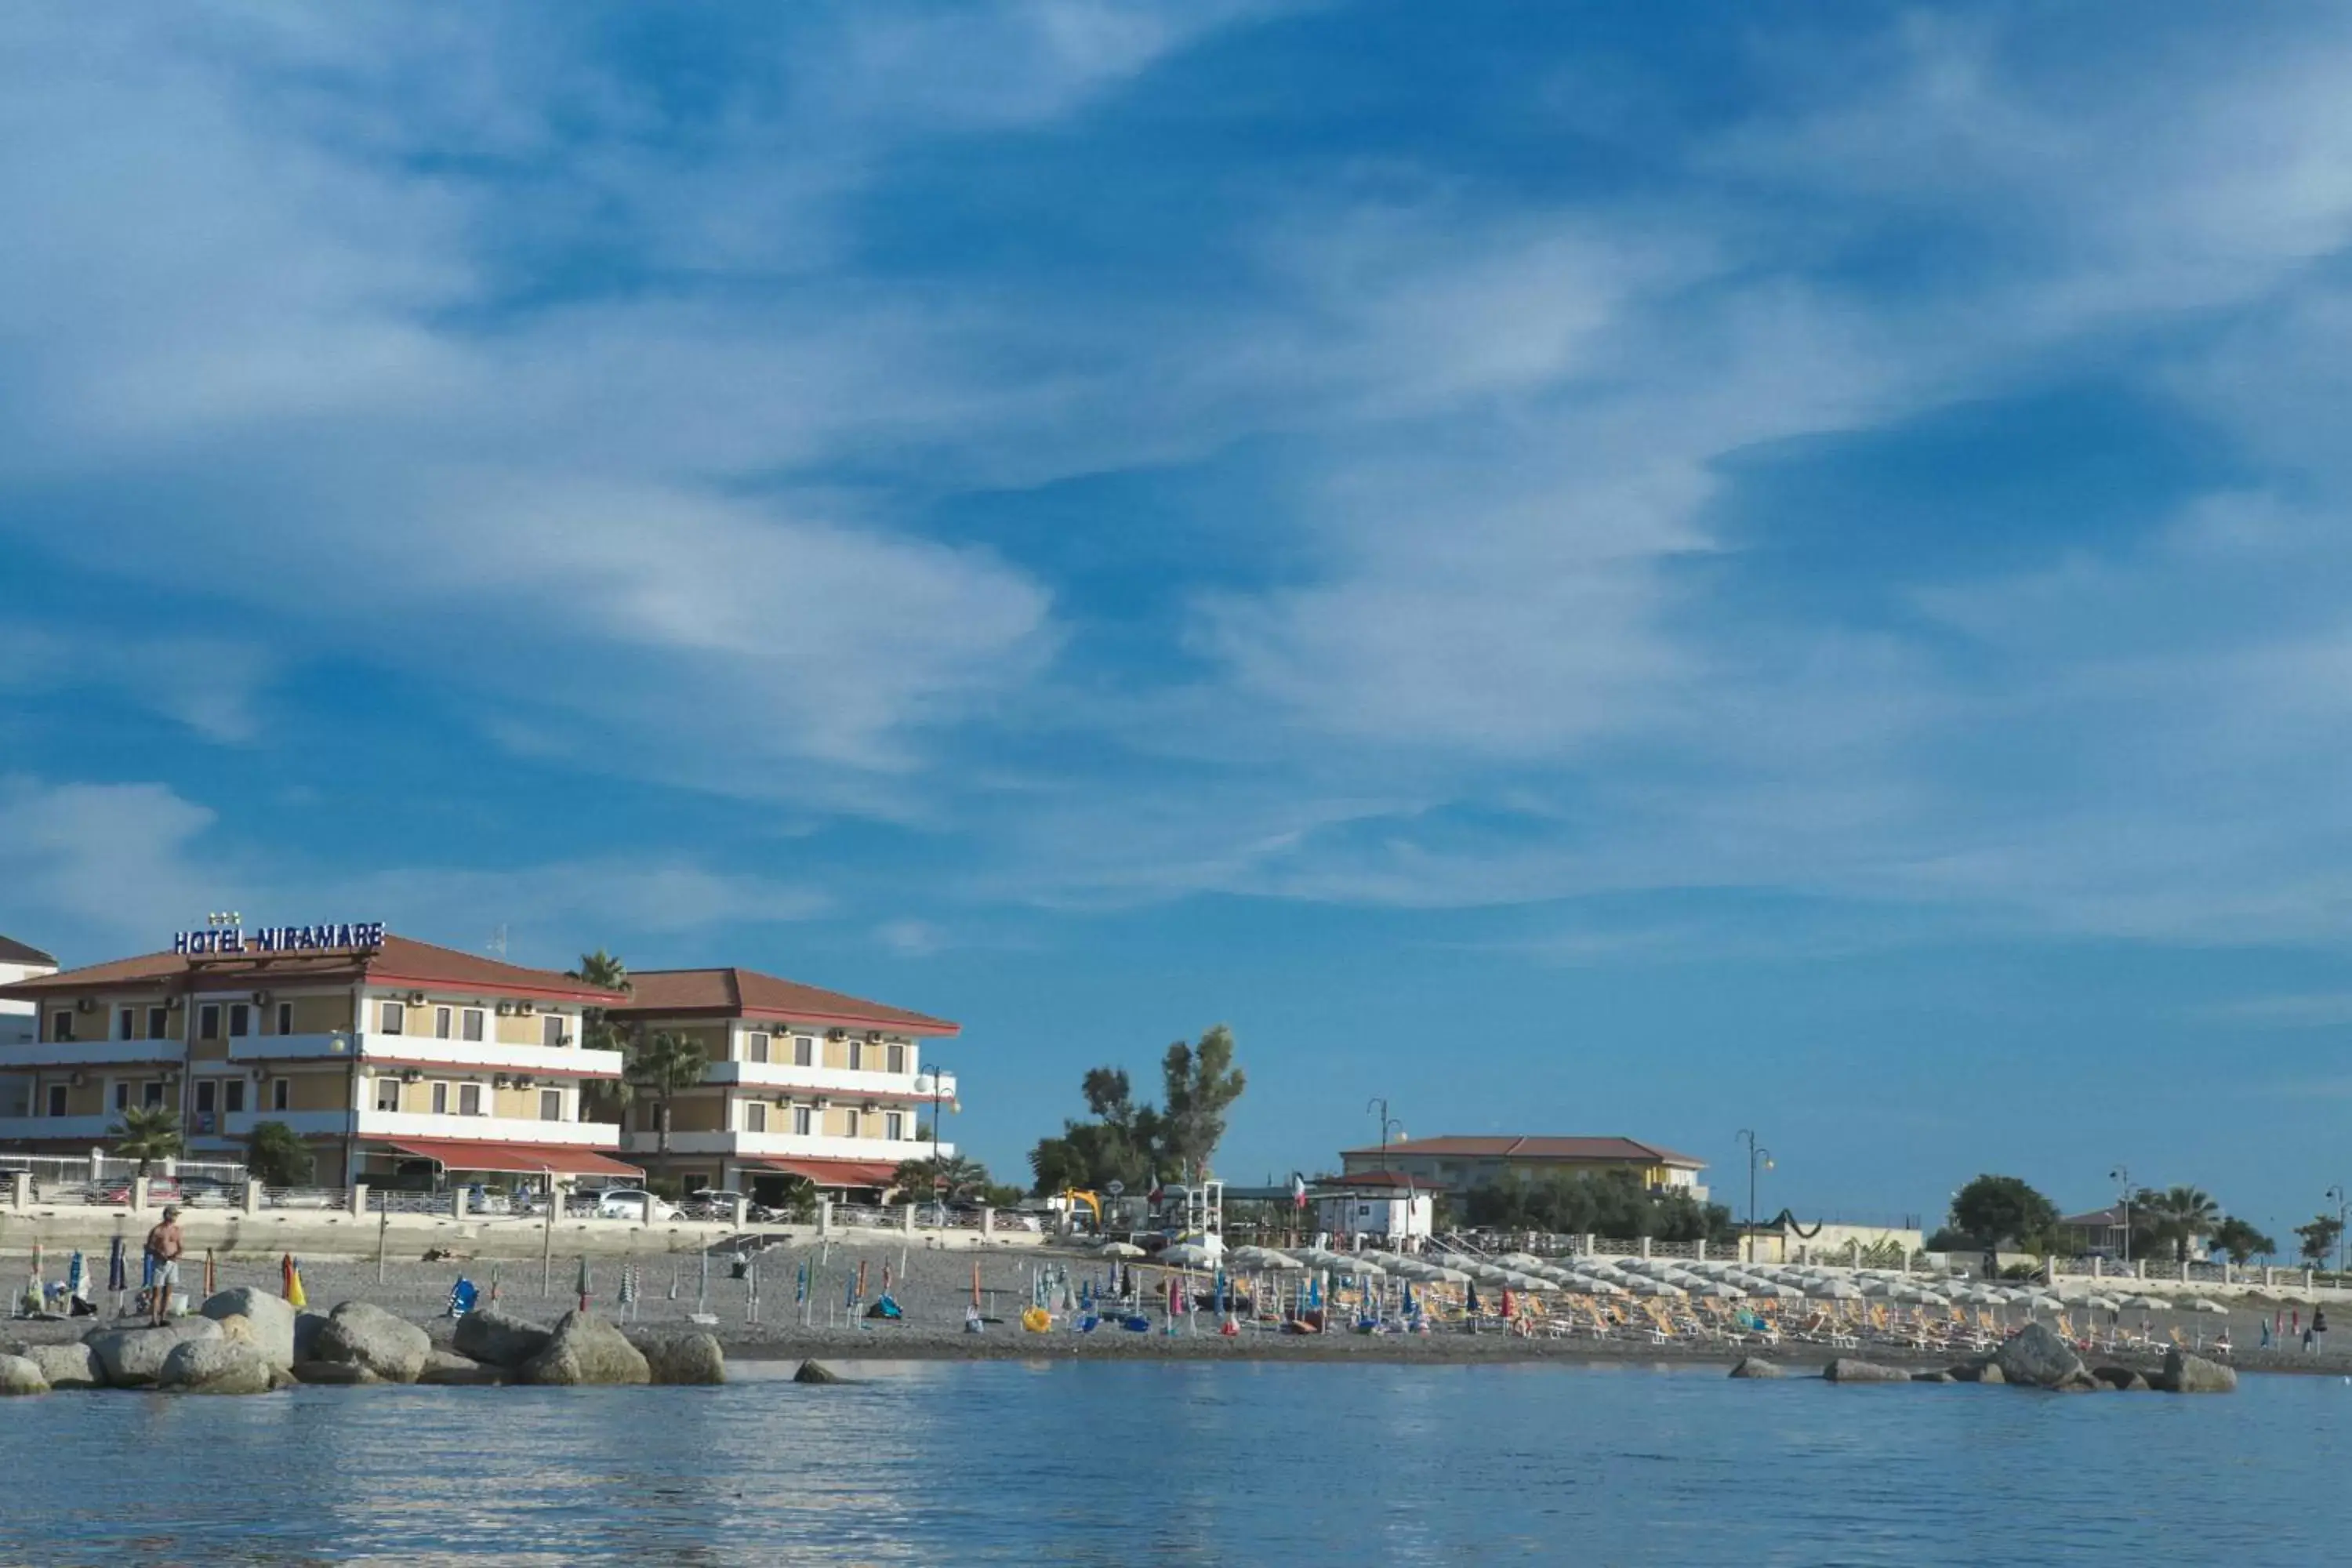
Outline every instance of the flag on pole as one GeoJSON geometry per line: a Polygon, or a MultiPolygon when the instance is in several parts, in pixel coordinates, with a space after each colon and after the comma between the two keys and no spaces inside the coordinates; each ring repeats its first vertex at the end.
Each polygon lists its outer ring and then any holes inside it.
{"type": "Polygon", "coordinates": [[[1301,1173],[1294,1171],[1292,1178],[1293,1206],[1302,1210],[1308,1206],[1308,1197],[1307,1184],[1301,1173]]]}

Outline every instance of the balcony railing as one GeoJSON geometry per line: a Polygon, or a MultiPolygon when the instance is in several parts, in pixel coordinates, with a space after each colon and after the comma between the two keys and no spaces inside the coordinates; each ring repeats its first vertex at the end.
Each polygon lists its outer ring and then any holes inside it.
{"type": "Polygon", "coordinates": [[[485,1071],[556,1076],[618,1077],[625,1062],[619,1052],[446,1038],[432,1036],[362,1031],[327,1034],[239,1037],[229,1040],[230,1059],[247,1061],[278,1059],[373,1059],[424,1063],[485,1071]]]}
{"type": "MultiPolygon", "coordinates": [[[[929,1156],[934,1146],[924,1140],[829,1136],[724,1131],[673,1131],[668,1138],[668,1150],[675,1154],[707,1154],[785,1158],[841,1159],[896,1162],[929,1156]]],[[[626,1133],[625,1146],[632,1154],[654,1152],[659,1142],[656,1132],[631,1131],[626,1133]]],[[[940,1144],[937,1152],[945,1157],[954,1155],[954,1144],[940,1144]]]]}
{"type": "Polygon", "coordinates": [[[398,1112],[362,1110],[355,1114],[348,1110],[281,1111],[263,1110],[225,1114],[220,1119],[220,1137],[245,1139],[258,1121],[278,1121],[302,1136],[354,1135],[359,1137],[537,1144],[574,1148],[614,1149],[619,1144],[619,1129],[610,1123],[543,1121],[527,1118],[398,1112]]]}
{"type": "Polygon", "coordinates": [[[179,1040],[166,1039],[30,1042],[0,1047],[0,1072],[24,1071],[38,1067],[61,1067],[173,1063],[182,1061],[185,1047],[179,1040]]]}
{"type": "Polygon", "coordinates": [[[707,1065],[704,1081],[719,1085],[733,1084],[774,1090],[792,1090],[849,1099],[869,1098],[906,1102],[928,1102],[935,1097],[934,1081],[944,1079],[944,1087],[936,1091],[937,1099],[952,1100],[955,1096],[954,1075],[914,1075],[795,1065],[789,1062],[717,1061],[707,1065]]]}
{"type": "Polygon", "coordinates": [[[0,1117],[0,1141],[47,1141],[71,1140],[93,1142],[105,1140],[117,1120],[111,1115],[92,1116],[0,1117]]]}

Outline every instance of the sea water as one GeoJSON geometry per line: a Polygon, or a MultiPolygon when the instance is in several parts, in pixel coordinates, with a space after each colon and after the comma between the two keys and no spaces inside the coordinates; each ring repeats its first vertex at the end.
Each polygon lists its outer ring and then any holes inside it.
{"type": "Polygon", "coordinates": [[[2248,1377],[2235,1396],[2048,1395],[1995,1387],[1730,1382],[1718,1367],[1006,1363],[845,1363],[855,1383],[810,1388],[740,1362],[727,1387],[618,1390],[310,1388],[249,1399],[77,1393],[0,1402],[0,1560],[8,1563],[300,1563],[1247,1562],[1275,1563],[1503,1561],[1643,1563],[2320,1563],[2352,1554],[2339,1510],[2352,1388],[2337,1377],[2248,1377]]]}

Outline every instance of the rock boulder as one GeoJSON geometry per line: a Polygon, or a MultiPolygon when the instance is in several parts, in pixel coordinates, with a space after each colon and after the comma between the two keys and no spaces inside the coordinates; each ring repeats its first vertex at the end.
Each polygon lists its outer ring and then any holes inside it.
{"type": "Polygon", "coordinates": [[[490,1306],[478,1309],[458,1321],[452,1338],[455,1350],[472,1360],[505,1368],[517,1368],[543,1352],[553,1334],[550,1329],[490,1306]]]}
{"type": "Polygon", "coordinates": [[[1958,1381],[1949,1370],[1937,1369],[1913,1373],[1910,1380],[1916,1383],[1953,1384],[1958,1381]]]}
{"type": "Polygon", "coordinates": [[[651,1373],[646,1357],[617,1328],[576,1310],[566,1313],[557,1325],[545,1349],[520,1368],[520,1381],[529,1384],[561,1385],[643,1384],[651,1382],[651,1373]]]}
{"type": "Polygon", "coordinates": [[[1872,1363],[1851,1357],[1840,1357],[1831,1362],[1822,1373],[1823,1379],[1835,1383],[1909,1383],[1911,1374],[1904,1369],[1872,1363]]]}
{"type": "Polygon", "coordinates": [[[369,1302],[349,1301],[335,1307],[311,1349],[316,1361],[361,1366],[385,1382],[415,1383],[433,1348],[425,1331],[369,1302]]]}
{"type": "Polygon", "coordinates": [[[265,1352],[251,1343],[226,1337],[183,1342],[169,1353],[160,1370],[156,1384],[160,1389],[202,1394],[254,1394],[270,1392],[274,1371],[265,1352]]]}
{"type": "Polygon", "coordinates": [[[36,1363],[23,1356],[0,1354],[0,1396],[35,1395],[49,1393],[51,1386],[36,1363]]]}
{"type": "Polygon", "coordinates": [[[430,1353],[416,1381],[421,1384],[446,1385],[497,1385],[509,1381],[505,1368],[450,1352],[436,1350],[430,1353]]]}
{"type": "Polygon", "coordinates": [[[373,1385],[385,1381],[364,1366],[351,1363],[309,1361],[297,1363],[289,1371],[295,1380],[306,1384],[341,1386],[373,1385]]]}
{"type": "Polygon", "coordinates": [[[793,1382],[804,1384],[835,1384],[843,1381],[839,1376],[818,1362],[808,1360],[802,1363],[793,1374],[793,1382]]]}
{"type": "Polygon", "coordinates": [[[2152,1387],[2147,1377],[2132,1368],[2114,1365],[2095,1367],[2092,1374],[2104,1384],[2119,1391],[2145,1391],[2152,1387]]]}
{"type": "Polygon", "coordinates": [[[1990,1357],[1989,1365],[2000,1368],[2007,1384],[2050,1389],[2060,1388],[2087,1373],[2083,1361],[2073,1346],[2049,1327],[2036,1321],[2009,1339],[1990,1357]]]}
{"type": "Polygon", "coordinates": [[[296,1359],[298,1310],[278,1295],[254,1287],[240,1287],[219,1292],[205,1300],[199,1310],[204,1317],[225,1322],[233,1317],[247,1321],[250,1342],[261,1350],[273,1366],[290,1368],[296,1359]]]}
{"type": "Polygon", "coordinates": [[[652,1382],[658,1384],[722,1384],[726,1380],[723,1349],[716,1338],[709,1333],[674,1330],[635,1330],[627,1332],[626,1337],[646,1360],[652,1382]]]}
{"type": "Polygon", "coordinates": [[[1780,1379],[1785,1375],[1783,1368],[1777,1363],[1757,1357],[1743,1357],[1732,1369],[1729,1374],[1734,1379],[1780,1379]]]}
{"type": "Polygon", "coordinates": [[[19,1354],[37,1366],[51,1389],[87,1389],[105,1386],[105,1373],[96,1355],[87,1343],[75,1342],[65,1344],[26,1346],[19,1354]]]}
{"type": "Polygon", "coordinates": [[[168,1354],[184,1342],[222,1339],[223,1332],[217,1321],[200,1316],[159,1327],[95,1331],[85,1341],[99,1361],[110,1386],[130,1388],[153,1386],[168,1354]]]}
{"type": "Polygon", "coordinates": [[[2188,1394],[2235,1392],[2238,1376],[2232,1368],[2184,1352],[2176,1347],[2167,1352],[2158,1386],[2168,1392],[2188,1394]]]}

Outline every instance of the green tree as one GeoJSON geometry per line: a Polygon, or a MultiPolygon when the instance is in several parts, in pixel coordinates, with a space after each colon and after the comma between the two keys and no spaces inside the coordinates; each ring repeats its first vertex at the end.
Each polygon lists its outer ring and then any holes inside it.
{"type": "Polygon", "coordinates": [[[1558,1234],[1587,1234],[1615,1238],[1642,1238],[1676,1242],[1732,1240],[1735,1233],[1729,1210],[1722,1205],[1702,1205],[1686,1191],[1650,1188],[1632,1171],[1529,1175],[1518,1173],[1469,1190],[1462,1203],[1469,1224],[1484,1228],[1537,1230],[1558,1234]]]}
{"type": "Polygon", "coordinates": [[[2153,1200],[2148,1208],[2154,1217],[2156,1239],[2173,1247],[2176,1262],[2186,1263],[2192,1242],[2198,1237],[2209,1236],[2221,1217],[2219,1206],[2209,1194],[2192,1186],[2174,1186],[2160,1194],[2146,1194],[2153,1200]]]}
{"type": "Polygon", "coordinates": [[[1115,1181],[1129,1190],[1141,1192],[1152,1177],[1164,1123],[1159,1110],[1134,1101],[1129,1075],[1121,1068],[1098,1066],[1084,1074],[1080,1089],[1093,1121],[1065,1121],[1063,1133],[1040,1140],[1029,1156],[1036,1192],[1044,1195],[1071,1188],[1099,1191],[1115,1181]]]}
{"type": "Polygon", "coordinates": [[[184,1140],[175,1114],[167,1107],[126,1106],[121,1112],[118,1123],[110,1131],[118,1156],[137,1161],[137,1174],[142,1178],[148,1175],[152,1163],[179,1157],[184,1151],[184,1140]]]}
{"type": "Polygon", "coordinates": [[[810,1223],[816,1219],[820,1194],[814,1182],[797,1174],[783,1176],[775,1191],[775,1200],[767,1206],[782,1212],[793,1223],[810,1223]]]}
{"type": "Polygon", "coordinates": [[[658,1031],[637,1046],[631,1054],[625,1073],[634,1089],[653,1100],[656,1109],[657,1157],[667,1157],[673,1101],[676,1094],[703,1082],[708,1065],[703,1045],[688,1037],[670,1031],[658,1031]]]}
{"type": "Polygon", "coordinates": [[[2324,1264],[2328,1258],[2344,1229],[2343,1222],[2334,1215],[2321,1215],[2309,1224],[2295,1227],[2294,1232],[2301,1239],[2300,1254],[2308,1263],[2324,1264]]]}
{"type": "Polygon", "coordinates": [[[989,1173],[982,1163],[960,1154],[927,1157],[904,1161],[895,1170],[892,1180],[903,1198],[939,1198],[944,1201],[958,1200],[986,1190],[989,1184],[989,1173]]]}
{"type": "Polygon", "coordinates": [[[256,1124],[247,1139],[247,1163],[250,1176],[266,1186],[292,1187],[307,1184],[312,1177],[314,1163],[311,1151],[286,1122],[267,1120],[256,1124]]]}
{"type": "Polygon", "coordinates": [[[2060,1215],[2054,1204],[2019,1177],[1982,1173],[1956,1193],[1949,1210],[1950,1226],[1983,1250],[1995,1250],[2004,1240],[2028,1251],[2045,1252],[2053,1243],[2060,1215]]]}
{"type": "Polygon", "coordinates": [[[1227,1111],[1245,1090],[1245,1074],[1234,1065],[1234,1041],[1230,1027],[1221,1024],[1209,1028],[1195,1047],[1181,1040],[1170,1046],[1162,1060],[1165,1107],[1160,1132],[1160,1150],[1181,1176],[1198,1181],[1209,1174],[1211,1159],[1225,1131],[1227,1111]]]}
{"type": "MultiPolygon", "coordinates": [[[[620,1122],[634,1096],[634,1088],[625,1069],[633,1044],[626,1026],[612,1019],[604,1007],[587,1007],[583,1009],[580,1044],[583,1049],[617,1052],[624,1056],[625,1072],[621,1079],[587,1079],[583,1082],[581,1113],[583,1119],[620,1122]]],[[[583,955],[578,967],[569,972],[570,977],[604,990],[626,993],[634,989],[625,961],[600,947],[595,952],[583,955]]]]}
{"type": "Polygon", "coordinates": [[[2210,1238],[2211,1244],[2228,1256],[2231,1262],[2242,1267],[2256,1256],[2270,1256],[2277,1252],[2277,1242],[2249,1222],[2238,1216],[2230,1216],[2221,1221],[2211,1231],[2210,1238]]]}

